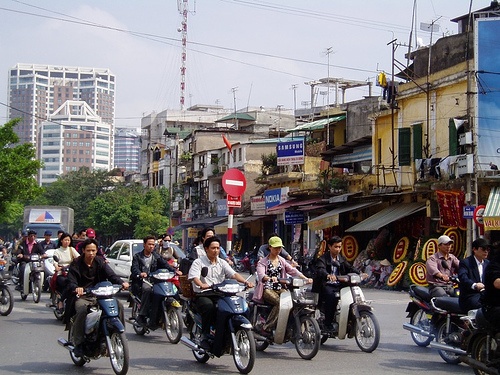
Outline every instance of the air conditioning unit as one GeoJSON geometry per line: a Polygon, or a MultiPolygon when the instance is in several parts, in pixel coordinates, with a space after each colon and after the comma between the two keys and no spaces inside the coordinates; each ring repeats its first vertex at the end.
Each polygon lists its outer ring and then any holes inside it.
{"type": "Polygon", "coordinates": [[[467,133],[460,134],[459,137],[459,144],[462,145],[471,145],[472,143],[472,132],[465,132],[467,133]]]}
{"type": "Polygon", "coordinates": [[[223,188],[221,184],[214,184],[214,193],[221,193],[223,192],[223,188]]]}
{"type": "Polygon", "coordinates": [[[202,178],[203,176],[203,171],[201,170],[197,170],[199,171],[195,171],[193,174],[193,177],[196,178],[202,178]]]}
{"type": "Polygon", "coordinates": [[[474,173],[473,156],[472,154],[465,154],[467,155],[463,155],[457,156],[457,172],[459,176],[461,176],[474,173]]]}
{"type": "Polygon", "coordinates": [[[221,168],[221,172],[226,172],[228,168],[229,167],[225,164],[226,165],[222,165],[221,168]]]}

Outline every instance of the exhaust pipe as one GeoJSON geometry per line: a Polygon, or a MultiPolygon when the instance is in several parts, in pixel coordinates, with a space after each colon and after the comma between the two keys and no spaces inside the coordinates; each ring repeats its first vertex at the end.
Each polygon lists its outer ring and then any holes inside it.
{"type": "Polygon", "coordinates": [[[188,338],[184,336],[181,336],[180,342],[184,345],[193,350],[195,350],[201,353],[201,354],[205,354],[207,352],[202,348],[200,347],[188,338]]]}
{"type": "Polygon", "coordinates": [[[459,357],[462,362],[467,364],[471,367],[475,369],[477,369],[484,372],[488,374],[496,375],[500,375],[499,371],[493,368],[487,366],[483,363],[468,356],[463,355],[459,357]]]}
{"type": "Polygon", "coordinates": [[[453,354],[465,355],[468,353],[467,352],[459,348],[450,346],[445,344],[433,341],[430,343],[430,347],[440,350],[444,350],[445,351],[455,353],[453,354]]]}
{"type": "Polygon", "coordinates": [[[403,326],[404,329],[412,332],[415,333],[419,334],[423,336],[430,337],[434,338],[434,334],[431,333],[421,328],[409,323],[404,323],[403,326]]]}

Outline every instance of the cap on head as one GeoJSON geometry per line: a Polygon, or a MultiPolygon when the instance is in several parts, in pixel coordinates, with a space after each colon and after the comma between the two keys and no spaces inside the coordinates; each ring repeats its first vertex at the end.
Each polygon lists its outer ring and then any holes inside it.
{"type": "Polygon", "coordinates": [[[44,233],[44,236],[52,236],[52,232],[50,230],[46,230],[44,233]]]}
{"type": "Polygon", "coordinates": [[[86,236],[89,238],[94,238],[96,237],[96,233],[95,233],[94,229],[90,228],[87,228],[86,232],[86,236]]]}
{"type": "Polygon", "coordinates": [[[274,236],[269,239],[268,244],[271,247],[283,247],[283,245],[282,241],[280,237],[274,236]]]}
{"type": "Polygon", "coordinates": [[[24,230],[24,231],[21,232],[22,237],[23,236],[27,236],[28,234],[28,232],[24,230]]]}
{"type": "Polygon", "coordinates": [[[489,241],[483,238],[478,238],[472,242],[472,248],[476,248],[477,249],[481,247],[482,248],[489,248],[490,246],[490,245],[489,241]]]}
{"type": "Polygon", "coordinates": [[[29,230],[27,234],[29,235],[27,236],[32,235],[37,235],[37,232],[33,230],[29,230]]]}
{"type": "Polygon", "coordinates": [[[438,245],[445,244],[453,243],[454,242],[449,236],[443,235],[438,238],[438,245]]]}

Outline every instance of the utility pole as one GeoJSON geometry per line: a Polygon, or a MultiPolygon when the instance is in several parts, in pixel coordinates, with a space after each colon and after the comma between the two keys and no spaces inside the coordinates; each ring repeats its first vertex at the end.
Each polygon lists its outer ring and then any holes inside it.
{"type": "MultiPolygon", "coordinates": [[[[186,74],[187,43],[187,38],[188,22],[187,24],[188,19],[189,7],[188,0],[178,0],[177,3],[178,10],[182,17],[181,27],[176,30],[181,33],[182,52],[181,53],[181,66],[180,70],[181,74],[180,87],[180,109],[183,110],[185,103],[185,94],[186,84],[185,80],[186,74]]],[[[190,13],[195,14],[195,9],[190,13]]]]}
{"type": "Polygon", "coordinates": [[[329,100],[330,94],[330,54],[332,53],[333,47],[329,47],[326,49],[327,59],[327,125],[326,144],[327,148],[329,147],[330,143],[330,124],[329,120],[330,114],[330,98],[329,100]]]}
{"type": "Polygon", "coordinates": [[[233,94],[234,109],[234,113],[235,127],[237,131],[239,127],[237,115],[236,97],[236,92],[238,89],[238,87],[232,87],[231,90],[233,94]]]}

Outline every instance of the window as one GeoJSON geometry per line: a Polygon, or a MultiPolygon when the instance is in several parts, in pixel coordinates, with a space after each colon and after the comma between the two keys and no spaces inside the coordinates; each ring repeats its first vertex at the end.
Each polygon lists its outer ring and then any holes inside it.
{"type": "Polygon", "coordinates": [[[238,161],[242,161],[242,148],[239,148],[238,151],[238,161]]]}
{"type": "Polygon", "coordinates": [[[411,128],[401,128],[397,130],[399,134],[398,139],[398,146],[399,166],[409,166],[411,162],[411,128]]]}
{"type": "Polygon", "coordinates": [[[422,123],[420,123],[412,126],[413,138],[413,160],[420,159],[422,159],[422,153],[423,141],[422,134],[423,136],[422,129],[422,123]]]}

